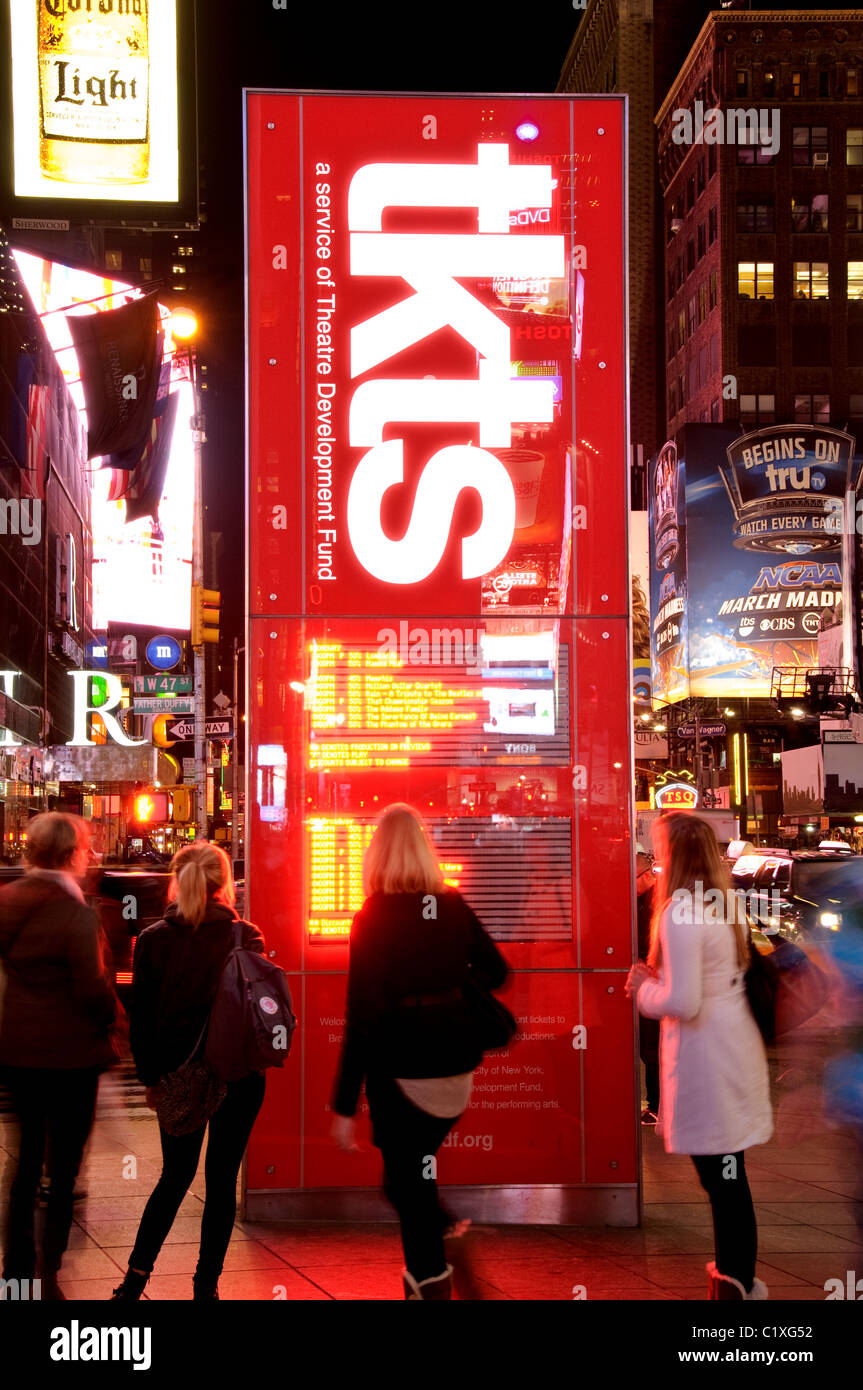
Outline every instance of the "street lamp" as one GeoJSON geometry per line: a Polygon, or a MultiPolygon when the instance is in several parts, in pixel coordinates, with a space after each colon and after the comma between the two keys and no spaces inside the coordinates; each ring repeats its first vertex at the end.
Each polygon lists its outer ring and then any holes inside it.
{"type": "MultiPolygon", "coordinates": [[[[194,415],[192,421],[194,452],[194,516],[192,574],[193,586],[203,587],[203,552],[202,446],[205,441],[204,421],[198,388],[194,339],[198,331],[198,321],[194,313],[185,309],[176,309],[169,320],[171,335],[187,358],[194,403],[194,415]]],[[[196,838],[206,841],[208,832],[205,703],[205,669],[203,647],[197,644],[193,647],[194,691],[194,728],[196,807],[196,838]]]]}

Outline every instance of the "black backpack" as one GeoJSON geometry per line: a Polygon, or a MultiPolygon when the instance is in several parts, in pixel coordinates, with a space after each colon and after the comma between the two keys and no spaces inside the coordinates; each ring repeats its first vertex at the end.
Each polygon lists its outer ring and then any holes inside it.
{"type": "Polygon", "coordinates": [[[224,1082],[239,1080],[252,1072],[282,1066],[288,1054],[297,1020],[293,1012],[290,992],[285,971],[258,953],[242,946],[243,921],[233,923],[233,946],[225,962],[210,1015],[206,1046],[206,1060],[217,1077],[224,1082]]]}

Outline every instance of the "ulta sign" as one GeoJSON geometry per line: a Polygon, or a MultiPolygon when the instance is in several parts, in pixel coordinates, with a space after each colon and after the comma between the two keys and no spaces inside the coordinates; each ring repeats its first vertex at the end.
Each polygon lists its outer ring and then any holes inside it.
{"type": "Polygon", "coordinates": [[[354,390],[349,407],[349,445],[368,449],[355,468],[348,492],[347,527],[354,554],[366,572],[389,585],[412,584],[427,579],[439,565],[449,539],[456,500],[463,488],[474,487],[481,498],[482,516],[478,529],[461,541],[460,577],[473,580],[494,569],[507,555],[515,530],[516,498],[509,472],[489,448],[510,448],[514,423],[553,421],[554,385],[550,381],[513,379],[511,329],[459,281],[501,278],[521,280],[562,279],[566,254],[563,236],[512,234],[510,208],[549,210],[552,199],[551,165],[511,165],[507,144],[479,145],[473,164],[373,163],[360,167],[351,180],[348,198],[351,277],[401,278],[415,293],[351,327],[350,374],[352,381],[449,327],[476,350],[479,370],[466,379],[382,375],[363,382],[354,390]],[[421,471],[408,528],[400,539],[390,539],[381,525],[384,492],[405,480],[403,438],[383,439],[387,423],[404,421],[452,426],[477,425],[480,448],[457,442],[437,449],[421,471]],[[383,232],[384,209],[420,206],[427,209],[476,208],[477,233],[383,232]]]}

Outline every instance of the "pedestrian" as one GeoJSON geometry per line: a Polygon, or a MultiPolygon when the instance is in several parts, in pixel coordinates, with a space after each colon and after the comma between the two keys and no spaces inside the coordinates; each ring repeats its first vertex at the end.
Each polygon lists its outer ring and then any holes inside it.
{"type": "Polygon", "coordinates": [[[767,1287],[756,1276],[757,1224],[745,1166],[745,1149],[769,1140],[773,1127],[765,1046],[747,999],[744,979],[751,949],[743,907],[735,896],[712,829],[695,814],[676,813],[660,819],[653,830],[661,872],[656,895],[652,941],[647,964],[637,963],[630,972],[626,988],[643,1015],[661,1020],[660,1051],[661,1089],[657,1131],[662,1135],[667,1152],[689,1154],[712,1206],[716,1260],[707,1266],[711,1300],[767,1299],[767,1287]]]}
{"type": "MultiPolygon", "coordinates": [[[[155,1108],[154,1087],[190,1058],[206,1026],[233,938],[235,892],[229,857],[221,848],[203,841],[183,848],[173,856],[165,917],[142,931],[135,949],[130,1017],[130,1041],[139,1079],[147,1088],[148,1106],[155,1108]]],[[[163,1171],[145,1207],[125,1278],[112,1295],[114,1300],[133,1301],[141,1297],[160,1251],[196,1173],[205,1134],[209,1130],[205,1169],[206,1187],[199,1256],[192,1289],[195,1302],[218,1298],[218,1284],[236,1216],[236,1185],[242,1159],[265,1093],[265,1074],[256,1071],[228,1084],[224,1099],[206,1123],[187,1135],[169,1135],[160,1125],[163,1171]]],[[[264,954],[264,938],[256,926],[243,922],[242,947],[264,954]]]]}
{"type": "Polygon", "coordinates": [[[382,1151],[385,1191],[399,1216],[405,1264],[402,1276],[406,1300],[451,1299],[453,1266],[447,1263],[443,1238],[450,1221],[440,1204],[435,1177],[435,1154],[469,1102],[474,1070],[483,1058],[475,1021],[464,991],[470,980],[487,989],[499,989],[508,973],[504,958],[460,893],[445,886],[437,857],[421,818],[412,807],[397,803],[386,808],[364,857],[363,878],[366,900],[352,924],[345,1028],[333,1102],[333,1138],[346,1152],[355,1149],[355,1114],[364,1081],[375,1145],[382,1151]]]}
{"type": "Polygon", "coordinates": [[[120,1010],[106,966],[107,955],[97,915],[86,903],[79,881],[87,871],[90,833],[82,818],[64,813],[43,813],[28,824],[25,875],[0,891],[0,955],[5,969],[6,986],[0,1030],[0,1071],[20,1123],[19,1153],[6,1209],[3,1280],[32,1280],[36,1275],[35,1207],[46,1156],[50,1153],[50,1173],[39,1265],[44,1300],[64,1300],[58,1277],[72,1222],[74,1186],[93,1121],[100,1073],[117,1061],[111,1034],[120,1010]]]}
{"type": "MultiPolygon", "coordinates": [[[[641,1118],[642,1126],[656,1125],[659,1107],[660,1084],[659,1061],[659,1021],[642,1015],[639,1019],[639,1038],[640,1056],[644,1065],[646,1102],[641,1118]]],[[[638,959],[646,963],[650,947],[650,939],[655,897],[655,879],[653,858],[639,843],[636,853],[636,892],[638,959]]]]}

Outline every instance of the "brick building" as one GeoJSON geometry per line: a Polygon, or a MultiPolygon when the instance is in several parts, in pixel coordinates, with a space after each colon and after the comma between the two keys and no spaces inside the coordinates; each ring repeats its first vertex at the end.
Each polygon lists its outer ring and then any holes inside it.
{"type": "Polygon", "coordinates": [[[711,13],[656,116],[663,209],[666,389],[664,427],[671,438],[685,422],[738,421],[746,428],[773,423],[832,423],[863,436],[863,16],[851,11],[711,13]],[[735,120],[735,143],[677,143],[686,130],[681,112],[691,112],[695,122],[719,107],[723,130],[731,110],[752,112],[761,122],[755,137],[755,119],[735,120]]]}

